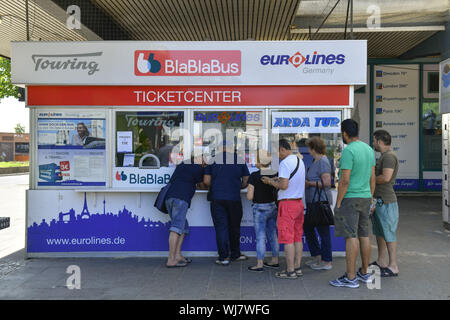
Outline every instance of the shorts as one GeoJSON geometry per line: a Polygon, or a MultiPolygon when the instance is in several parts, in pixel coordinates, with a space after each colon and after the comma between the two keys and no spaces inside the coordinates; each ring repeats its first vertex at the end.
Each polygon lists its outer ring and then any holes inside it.
{"type": "Polygon", "coordinates": [[[278,242],[281,244],[292,244],[296,242],[302,242],[303,231],[304,213],[304,208],[302,200],[285,200],[279,202],[278,211],[277,223],[278,235],[278,242]]]}
{"type": "Polygon", "coordinates": [[[340,208],[334,207],[335,221],[335,237],[353,238],[360,237],[369,237],[369,213],[371,202],[371,198],[344,198],[340,208]]]}
{"type": "Polygon", "coordinates": [[[165,200],[166,207],[169,215],[171,219],[171,226],[169,230],[177,233],[181,235],[182,233],[189,234],[189,226],[186,217],[188,209],[188,203],[183,200],[175,198],[170,198],[165,200]]]}
{"type": "Polygon", "coordinates": [[[399,218],[399,211],[397,202],[393,202],[393,203],[378,205],[375,208],[375,213],[371,216],[373,235],[383,237],[386,242],[396,242],[396,232],[398,224],[399,218]]]}

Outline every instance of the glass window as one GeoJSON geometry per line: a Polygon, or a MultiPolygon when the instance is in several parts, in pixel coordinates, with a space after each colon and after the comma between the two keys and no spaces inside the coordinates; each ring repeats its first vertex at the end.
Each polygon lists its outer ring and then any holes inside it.
{"type": "Polygon", "coordinates": [[[263,111],[227,111],[222,110],[218,111],[195,111],[193,119],[194,145],[194,151],[197,153],[202,153],[208,156],[213,156],[223,142],[234,144],[234,150],[240,155],[245,157],[245,162],[252,167],[256,165],[256,150],[263,148],[263,140],[265,136],[263,133],[263,111]]]}
{"type": "Polygon", "coordinates": [[[116,167],[131,167],[152,168],[157,169],[163,167],[170,167],[175,166],[177,161],[183,158],[183,141],[182,136],[178,130],[184,127],[184,111],[172,111],[150,112],[126,111],[126,112],[116,112],[116,157],[115,161],[116,167]]]}
{"type": "Polygon", "coordinates": [[[340,131],[341,111],[277,111],[272,113],[272,128],[275,134],[271,139],[287,139],[290,143],[294,153],[299,153],[302,155],[306,170],[310,166],[313,161],[313,157],[309,153],[306,141],[313,136],[319,136],[326,142],[326,154],[330,161],[332,168],[332,186],[336,180],[338,162],[342,152],[343,144],[342,137],[340,131]]]}
{"type": "Polygon", "coordinates": [[[29,143],[27,142],[22,143],[16,142],[15,145],[15,153],[28,154],[29,152],[29,143]]]}
{"type": "Polygon", "coordinates": [[[423,170],[441,170],[442,162],[442,131],[441,129],[442,117],[439,111],[439,102],[424,102],[422,106],[422,152],[422,166],[423,170]]]}

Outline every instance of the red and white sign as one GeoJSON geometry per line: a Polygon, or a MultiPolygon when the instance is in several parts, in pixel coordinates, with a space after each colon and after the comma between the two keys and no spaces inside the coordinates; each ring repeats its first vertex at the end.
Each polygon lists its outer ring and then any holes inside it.
{"type": "Polygon", "coordinates": [[[200,87],[196,86],[187,87],[181,86],[50,86],[27,86],[27,105],[32,106],[137,106],[141,105],[150,106],[171,106],[175,107],[182,106],[323,106],[352,107],[350,101],[350,86],[334,86],[204,86],[200,87]]]}
{"type": "Polygon", "coordinates": [[[146,50],[135,50],[135,75],[140,76],[239,76],[241,73],[241,51],[237,50],[178,50],[166,51],[154,50],[150,51],[146,50]]]}

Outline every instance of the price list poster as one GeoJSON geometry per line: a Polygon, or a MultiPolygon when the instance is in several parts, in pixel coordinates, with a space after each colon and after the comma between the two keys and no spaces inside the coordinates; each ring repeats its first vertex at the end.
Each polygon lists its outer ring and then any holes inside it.
{"type": "MultiPolygon", "coordinates": [[[[419,189],[419,81],[419,65],[376,65],[374,69],[374,123],[373,125],[374,131],[381,129],[388,131],[392,137],[392,147],[399,159],[399,169],[395,189],[419,189]]],[[[377,153],[377,159],[381,154],[377,153]]]]}

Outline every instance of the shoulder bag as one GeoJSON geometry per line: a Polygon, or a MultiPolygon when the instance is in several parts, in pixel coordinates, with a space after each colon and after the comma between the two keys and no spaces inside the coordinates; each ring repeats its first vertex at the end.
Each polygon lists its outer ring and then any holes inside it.
{"type": "Polygon", "coordinates": [[[309,227],[324,226],[334,225],[334,219],[333,215],[326,191],[323,189],[324,183],[321,177],[322,188],[319,188],[318,181],[316,183],[316,189],[313,197],[312,202],[307,204],[307,213],[304,219],[304,224],[309,227]],[[322,191],[325,191],[326,201],[321,201],[321,195],[322,191]],[[319,200],[315,201],[317,193],[318,195],[318,199],[319,200]]]}
{"type": "Polygon", "coordinates": [[[175,172],[174,173],[169,181],[166,186],[162,187],[155,200],[154,207],[155,207],[160,211],[166,214],[168,214],[168,211],[165,204],[166,196],[174,180],[175,172]]]}

